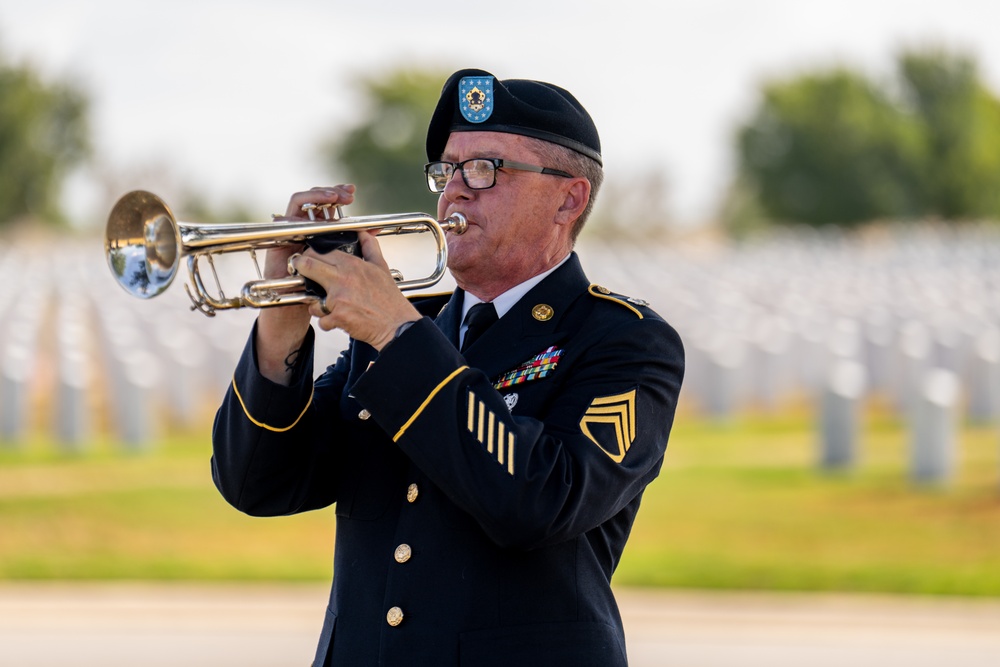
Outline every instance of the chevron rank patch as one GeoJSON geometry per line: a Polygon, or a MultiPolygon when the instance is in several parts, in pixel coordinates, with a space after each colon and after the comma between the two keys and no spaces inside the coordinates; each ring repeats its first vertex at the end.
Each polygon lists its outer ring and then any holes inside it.
{"type": "Polygon", "coordinates": [[[514,476],[514,456],[515,434],[507,429],[505,422],[499,417],[481,400],[472,391],[468,391],[468,406],[467,429],[473,436],[497,462],[502,467],[511,475],[514,476]]]}
{"type": "Polygon", "coordinates": [[[582,433],[598,446],[613,460],[618,463],[622,461],[636,436],[636,389],[628,392],[611,396],[595,398],[580,421],[580,426],[582,433]]]}
{"type": "Polygon", "coordinates": [[[530,381],[543,378],[555,369],[564,350],[552,346],[523,363],[513,370],[503,374],[494,384],[494,388],[499,390],[530,381]]]}

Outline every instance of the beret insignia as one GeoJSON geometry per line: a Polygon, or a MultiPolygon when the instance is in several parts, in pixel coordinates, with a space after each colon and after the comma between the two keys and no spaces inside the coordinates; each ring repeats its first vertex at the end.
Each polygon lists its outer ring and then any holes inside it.
{"type": "Polygon", "coordinates": [[[465,77],[460,80],[458,88],[459,107],[463,117],[471,123],[481,123],[489,119],[493,112],[494,97],[493,92],[493,84],[494,78],[490,76],[477,76],[475,77],[465,77]]]}
{"type": "Polygon", "coordinates": [[[563,350],[553,346],[523,363],[516,368],[504,374],[495,382],[494,387],[499,390],[533,380],[544,378],[555,369],[562,354],[563,350]]]}

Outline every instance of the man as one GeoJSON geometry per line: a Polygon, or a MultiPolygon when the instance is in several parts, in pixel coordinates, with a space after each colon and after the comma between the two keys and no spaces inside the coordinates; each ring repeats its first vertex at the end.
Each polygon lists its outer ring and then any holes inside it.
{"type": "MultiPolygon", "coordinates": [[[[449,267],[459,287],[451,296],[406,299],[394,285],[373,236],[360,234],[364,261],[347,253],[269,252],[267,274],[283,274],[286,265],[323,286],[328,295],[319,304],[262,310],[217,418],[214,435],[213,476],[223,496],[250,515],[284,515],[336,504],[337,520],[333,588],[314,665],[625,665],[626,653],[621,619],[610,586],[644,489],[660,470],[683,374],[683,350],[675,331],[642,303],[589,283],[572,248],[601,178],[599,135],[590,117],[574,97],[561,88],[533,80],[498,80],[482,70],[462,70],[448,79],[428,128],[426,173],[431,190],[439,193],[438,217],[461,213],[469,219],[468,231],[448,237],[449,267]],[[313,316],[322,329],[343,328],[352,338],[336,365],[312,381],[313,316]]],[[[340,186],[293,194],[287,214],[295,217],[303,203],[349,204],[354,187],[340,186]]]]}

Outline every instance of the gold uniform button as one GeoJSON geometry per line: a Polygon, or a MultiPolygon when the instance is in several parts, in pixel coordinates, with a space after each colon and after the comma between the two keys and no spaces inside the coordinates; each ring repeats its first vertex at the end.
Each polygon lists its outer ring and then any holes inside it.
{"type": "Polygon", "coordinates": [[[414,503],[419,495],[419,491],[418,487],[416,483],[411,483],[408,487],[406,496],[408,503],[414,503]]]}
{"type": "Polygon", "coordinates": [[[358,414],[358,418],[362,420],[367,420],[371,417],[371,413],[366,409],[362,409],[358,414]]]}
{"type": "Polygon", "coordinates": [[[400,607],[394,606],[388,610],[386,617],[387,622],[390,626],[395,627],[399,626],[402,623],[404,615],[400,607]]]}
{"type": "Polygon", "coordinates": [[[603,286],[599,285],[595,285],[595,289],[600,293],[605,295],[609,295],[611,294],[611,290],[603,286]]]}
{"type": "Polygon", "coordinates": [[[406,544],[400,544],[396,549],[394,553],[395,560],[399,563],[405,563],[411,558],[412,550],[410,546],[406,544]]]}

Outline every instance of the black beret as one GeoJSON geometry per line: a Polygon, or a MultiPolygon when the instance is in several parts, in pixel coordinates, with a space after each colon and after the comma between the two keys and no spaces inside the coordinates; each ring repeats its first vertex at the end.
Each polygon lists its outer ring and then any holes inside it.
{"type": "Polygon", "coordinates": [[[576,98],[567,91],[549,83],[519,79],[498,80],[490,73],[477,69],[463,69],[452,75],[445,84],[429,125],[426,143],[427,157],[432,161],[440,159],[451,133],[461,131],[490,131],[525,135],[564,146],[602,163],[599,136],[593,120],[576,98]]]}

